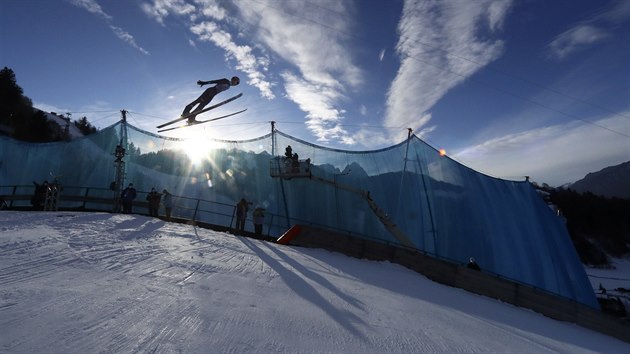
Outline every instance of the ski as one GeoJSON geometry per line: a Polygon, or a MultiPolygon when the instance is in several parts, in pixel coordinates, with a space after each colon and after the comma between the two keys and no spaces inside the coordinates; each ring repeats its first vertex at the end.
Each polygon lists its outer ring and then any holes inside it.
{"type": "Polygon", "coordinates": [[[244,94],[240,93],[239,94],[219,103],[216,104],[209,107],[207,107],[195,113],[191,113],[180,117],[176,119],[162,124],[157,126],[157,128],[162,128],[164,127],[186,119],[193,115],[195,115],[203,113],[216,108],[239,98],[244,94]]]}
{"type": "Polygon", "coordinates": [[[239,114],[244,112],[248,109],[243,109],[243,110],[229,114],[202,121],[196,121],[191,123],[187,123],[179,126],[169,128],[158,130],[158,132],[163,132],[178,129],[196,125],[210,122],[225,118],[239,114]]]}

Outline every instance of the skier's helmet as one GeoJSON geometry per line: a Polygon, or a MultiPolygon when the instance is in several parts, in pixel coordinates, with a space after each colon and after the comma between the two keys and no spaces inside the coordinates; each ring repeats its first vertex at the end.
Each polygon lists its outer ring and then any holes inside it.
{"type": "Polygon", "coordinates": [[[240,83],[240,79],[236,76],[235,76],[231,78],[231,85],[234,86],[238,85],[240,83]]]}

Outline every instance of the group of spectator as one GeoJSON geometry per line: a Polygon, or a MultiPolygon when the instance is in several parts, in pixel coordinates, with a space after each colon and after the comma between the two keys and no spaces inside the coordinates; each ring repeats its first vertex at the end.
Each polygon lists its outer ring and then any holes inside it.
{"type": "MultiPolygon", "coordinates": [[[[236,205],[236,229],[240,232],[244,231],[245,223],[249,209],[249,205],[253,204],[252,202],[248,202],[244,197],[236,205]]],[[[264,220],[264,215],[265,209],[257,205],[253,212],[253,221],[255,234],[258,236],[262,236],[262,231],[264,220]]]]}
{"type": "Polygon", "coordinates": [[[292,151],[292,148],[289,144],[285,149],[285,159],[286,171],[288,172],[295,173],[299,172],[299,158],[298,154],[292,151]]]}
{"type": "MultiPolygon", "coordinates": [[[[152,188],[145,198],[148,203],[149,216],[158,217],[158,212],[161,203],[164,207],[166,220],[170,220],[173,204],[173,196],[165,188],[161,193],[157,192],[156,188],[152,188]]],[[[244,231],[248,212],[252,202],[248,202],[244,197],[235,205],[236,213],[236,230],[240,231],[244,231]]],[[[132,213],[132,205],[137,196],[137,192],[132,182],[129,185],[122,191],[121,196],[122,212],[126,214],[132,213]]],[[[257,206],[253,212],[253,221],[255,234],[259,236],[262,235],[262,229],[264,221],[264,208],[257,206]]]]}
{"type": "MultiPolygon", "coordinates": [[[[46,180],[41,184],[36,183],[38,182],[33,181],[35,188],[34,193],[30,201],[33,206],[36,210],[46,210],[47,196],[49,199],[61,190],[61,186],[56,179],[51,184],[46,180]]],[[[56,200],[52,201],[48,200],[49,202],[56,203],[56,200]]],[[[54,205],[49,205],[50,207],[54,205]]]]}
{"type": "MultiPolygon", "coordinates": [[[[153,187],[146,197],[148,204],[149,216],[158,217],[158,212],[161,201],[164,206],[166,219],[170,221],[173,204],[173,196],[165,189],[160,193],[153,187]]],[[[132,213],[133,200],[136,199],[137,195],[136,189],[134,188],[133,183],[129,183],[128,187],[123,190],[121,196],[122,211],[127,214],[132,213]]]]}

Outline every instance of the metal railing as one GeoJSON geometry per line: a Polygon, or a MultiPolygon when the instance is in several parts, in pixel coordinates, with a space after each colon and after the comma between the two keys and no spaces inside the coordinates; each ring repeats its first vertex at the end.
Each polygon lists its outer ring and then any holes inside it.
{"type": "MultiPolygon", "coordinates": [[[[171,220],[184,223],[204,224],[213,229],[224,231],[236,231],[236,205],[183,196],[173,195],[173,205],[171,213],[171,220]]],[[[61,185],[56,209],[64,211],[87,211],[110,212],[121,209],[114,206],[117,201],[116,192],[108,188],[69,186],[61,185]]],[[[32,200],[36,191],[36,185],[0,185],[0,206],[4,200],[7,210],[44,210],[43,205],[39,207],[33,205],[32,200]]],[[[287,229],[287,216],[265,211],[262,236],[268,238],[276,238],[282,235],[287,229]]],[[[290,223],[312,226],[355,237],[371,238],[371,237],[347,230],[343,230],[309,221],[291,217],[290,223]]],[[[149,192],[145,191],[137,191],[137,196],[132,205],[132,214],[149,215],[148,202],[144,200],[149,192]]],[[[253,218],[250,211],[246,220],[244,231],[250,234],[254,232],[253,218]]],[[[165,219],[165,211],[161,203],[158,214],[161,218],[165,219]]]]}

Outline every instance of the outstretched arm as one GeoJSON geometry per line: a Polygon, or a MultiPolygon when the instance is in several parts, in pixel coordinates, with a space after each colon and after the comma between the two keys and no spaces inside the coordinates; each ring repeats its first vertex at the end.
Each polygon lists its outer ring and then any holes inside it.
{"type": "Polygon", "coordinates": [[[213,80],[205,81],[199,80],[198,79],[197,84],[201,86],[209,84],[216,84],[220,82],[222,80],[213,80]]]}

